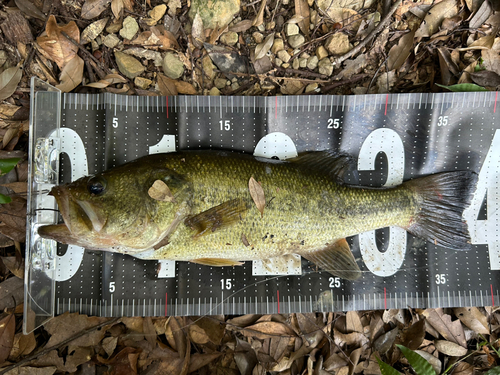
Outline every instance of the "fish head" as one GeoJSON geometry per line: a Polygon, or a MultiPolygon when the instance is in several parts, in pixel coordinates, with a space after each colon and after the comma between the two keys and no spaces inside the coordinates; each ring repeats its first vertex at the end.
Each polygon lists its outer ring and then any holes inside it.
{"type": "Polygon", "coordinates": [[[149,249],[161,241],[173,230],[172,225],[188,214],[190,192],[189,185],[182,177],[167,169],[142,168],[130,162],[125,168],[119,167],[96,175],[83,177],[73,182],[52,188],[50,193],[57,202],[64,224],[49,225],[40,227],[38,232],[42,237],[52,239],[62,243],[73,244],[91,249],[127,253],[149,249]],[[160,201],[149,196],[148,191],[154,182],[159,179],[165,182],[174,195],[170,201],[160,201]]]}

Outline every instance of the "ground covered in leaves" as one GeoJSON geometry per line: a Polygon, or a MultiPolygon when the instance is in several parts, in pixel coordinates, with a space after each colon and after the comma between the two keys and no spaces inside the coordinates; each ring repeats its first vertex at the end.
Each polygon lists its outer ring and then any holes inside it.
{"type": "Polygon", "coordinates": [[[500,16],[498,2],[486,0],[384,1],[365,0],[193,0],[189,2],[177,0],[6,0],[0,4],[0,159],[20,157],[21,161],[12,171],[0,176],[0,193],[11,197],[12,203],[3,204],[0,214],[0,310],[0,373],[19,374],[75,373],[80,374],[268,374],[380,374],[377,357],[406,373],[413,371],[395,344],[401,344],[418,351],[433,365],[436,373],[473,374],[496,365],[500,316],[496,308],[401,310],[316,314],[223,316],[180,318],[130,318],[112,319],[63,314],[27,336],[21,334],[22,315],[27,166],[26,162],[30,81],[34,75],[66,92],[94,93],[107,92],[136,95],[242,95],[355,94],[398,92],[432,92],[446,90],[442,86],[464,90],[495,90],[500,84],[500,16]]]}

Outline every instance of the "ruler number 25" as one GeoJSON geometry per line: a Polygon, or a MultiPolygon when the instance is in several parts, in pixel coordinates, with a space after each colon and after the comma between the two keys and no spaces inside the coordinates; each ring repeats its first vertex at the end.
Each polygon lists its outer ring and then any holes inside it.
{"type": "Polygon", "coordinates": [[[340,126],[340,119],[338,118],[330,118],[328,119],[327,128],[330,129],[338,129],[340,126]]]}

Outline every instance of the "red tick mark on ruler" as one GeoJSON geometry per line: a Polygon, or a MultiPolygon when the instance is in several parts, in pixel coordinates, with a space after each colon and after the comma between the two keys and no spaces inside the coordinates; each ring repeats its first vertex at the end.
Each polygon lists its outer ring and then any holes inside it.
{"type": "Polygon", "coordinates": [[[493,287],[491,283],[490,285],[491,293],[492,307],[495,306],[494,297],[493,291],[493,287]]]}
{"type": "Polygon", "coordinates": [[[388,100],[389,96],[387,93],[386,97],[385,108],[385,113],[383,114],[387,115],[388,100]]]}
{"type": "Polygon", "coordinates": [[[498,92],[497,90],[495,97],[494,109],[494,113],[496,113],[496,109],[498,96],[498,92]]]}
{"type": "Polygon", "coordinates": [[[168,96],[166,96],[166,107],[167,119],[169,118],[169,114],[168,101],[168,96]]]}
{"type": "Polygon", "coordinates": [[[280,312],[280,299],[279,290],[277,290],[277,305],[278,315],[280,312]]]}

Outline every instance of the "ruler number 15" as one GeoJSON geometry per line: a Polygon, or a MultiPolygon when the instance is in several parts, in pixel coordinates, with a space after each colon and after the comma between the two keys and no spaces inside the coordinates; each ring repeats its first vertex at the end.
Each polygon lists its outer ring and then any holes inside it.
{"type": "Polygon", "coordinates": [[[229,131],[231,129],[231,125],[230,120],[220,120],[219,123],[221,132],[222,130],[229,131]]]}

